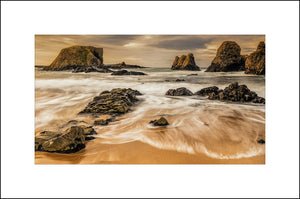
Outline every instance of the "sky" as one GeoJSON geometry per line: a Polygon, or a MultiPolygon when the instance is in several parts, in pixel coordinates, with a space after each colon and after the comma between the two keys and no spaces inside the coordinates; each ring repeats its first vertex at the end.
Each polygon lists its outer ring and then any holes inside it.
{"type": "Polygon", "coordinates": [[[235,41],[241,48],[241,54],[249,54],[255,50],[260,41],[265,41],[265,35],[35,35],[35,65],[49,65],[56,57],[59,53],[61,49],[76,45],[91,46],[99,48],[103,48],[104,54],[103,56],[104,64],[112,64],[119,63],[123,61],[127,64],[133,64],[148,67],[171,67],[175,57],[192,53],[194,54],[196,64],[201,67],[208,67],[216,54],[218,47],[225,41],[235,41]]]}

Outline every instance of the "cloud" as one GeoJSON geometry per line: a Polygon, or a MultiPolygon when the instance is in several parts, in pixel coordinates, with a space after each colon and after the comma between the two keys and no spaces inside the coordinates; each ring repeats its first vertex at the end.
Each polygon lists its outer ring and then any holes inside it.
{"type": "Polygon", "coordinates": [[[187,50],[202,49],[206,48],[206,44],[211,42],[213,40],[210,38],[203,38],[196,36],[190,36],[184,35],[186,36],[178,36],[174,37],[176,38],[159,41],[155,44],[152,45],[153,47],[169,49],[178,50],[187,50]]]}

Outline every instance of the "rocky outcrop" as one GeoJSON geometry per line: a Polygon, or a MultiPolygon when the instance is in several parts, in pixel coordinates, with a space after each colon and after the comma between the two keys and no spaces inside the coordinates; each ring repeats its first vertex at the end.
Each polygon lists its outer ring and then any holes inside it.
{"type": "Polygon", "coordinates": [[[265,44],[264,42],[260,42],[257,48],[257,50],[250,54],[247,58],[245,64],[245,73],[248,74],[265,75],[265,44]]]}
{"type": "Polygon", "coordinates": [[[116,69],[131,68],[145,68],[145,67],[137,65],[132,65],[124,63],[126,62],[121,62],[121,63],[109,65],[107,65],[105,66],[112,69],[116,69]]]}
{"type": "Polygon", "coordinates": [[[209,96],[208,99],[215,100],[227,101],[238,102],[246,102],[261,103],[265,104],[265,100],[263,97],[259,97],[255,92],[250,90],[246,85],[238,85],[238,82],[236,82],[231,84],[223,90],[215,86],[211,87],[204,88],[199,91],[196,92],[195,95],[205,96],[209,96]]]}
{"type": "Polygon", "coordinates": [[[241,49],[239,45],[236,42],[232,41],[226,41],[221,44],[222,45],[218,48],[216,56],[213,60],[211,64],[206,70],[205,72],[223,72],[236,71],[240,71],[244,70],[245,66],[245,62],[246,56],[244,56],[240,55],[241,49]]]}
{"type": "Polygon", "coordinates": [[[91,135],[97,134],[92,127],[80,126],[72,126],[62,132],[46,131],[41,132],[35,136],[35,151],[57,152],[58,153],[73,153],[85,148],[85,141],[91,139],[91,135]]]}
{"type": "Polygon", "coordinates": [[[77,67],[73,69],[72,73],[84,72],[87,73],[92,72],[107,73],[112,73],[113,71],[109,69],[103,67],[101,68],[96,67],[92,66],[88,66],[86,67],[77,67]]]}
{"type": "Polygon", "coordinates": [[[146,74],[142,72],[130,71],[125,70],[121,70],[119,71],[115,71],[110,75],[146,75],[146,74]]]}
{"type": "Polygon", "coordinates": [[[179,87],[181,88],[173,89],[169,89],[166,93],[165,95],[178,96],[192,96],[193,94],[191,91],[184,87],[179,87]]]}
{"type": "Polygon", "coordinates": [[[173,70],[191,70],[198,71],[201,69],[196,65],[193,54],[191,53],[186,56],[187,55],[183,55],[179,58],[180,57],[176,56],[171,68],[173,70]]]}
{"type": "Polygon", "coordinates": [[[43,68],[45,70],[55,70],[53,71],[69,70],[79,68],[94,67],[98,67],[102,66],[103,62],[103,48],[97,48],[90,46],[73,46],[71,47],[62,49],[59,54],[56,58],[50,65],[43,68]]]}
{"type": "Polygon", "coordinates": [[[163,117],[159,118],[161,119],[150,121],[149,123],[153,124],[155,126],[165,126],[169,125],[168,121],[163,117]]]}
{"type": "Polygon", "coordinates": [[[94,99],[79,113],[81,114],[85,113],[89,113],[97,115],[101,115],[108,114],[114,116],[118,115],[123,114],[129,111],[131,106],[135,104],[138,100],[135,96],[141,94],[139,91],[133,90],[129,88],[130,89],[124,89],[118,88],[110,91],[104,91],[98,96],[94,97],[94,99]]]}

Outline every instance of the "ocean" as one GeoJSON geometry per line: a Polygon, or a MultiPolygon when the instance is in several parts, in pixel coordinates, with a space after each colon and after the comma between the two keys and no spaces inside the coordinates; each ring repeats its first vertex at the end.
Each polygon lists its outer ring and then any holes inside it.
{"type": "Polygon", "coordinates": [[[119,117],[113,122],[106,126],[94,126],[97,133],[96,139],[88,142],[86,148],[74,154],[51,154],[44,152],[36,152],[36,163],[83,163],[87,164],[100,163],[230,163],[242,163],[244,159],[248,163],[264,163],[265,151],[265,145],[257,143],[257,139],[265,139],[265,104],[243,103],[224,102],[216,100],[210,100],[206,97],[194,96],[166,96],[165,93],[170,89],[185,87],[193,92],[209,86],[216,86],[223,89],[231,83],[236,82],[247,85],[250,90],[256,92],[260,97],[265,97],[265,76],[244,74],[243,72],[220,72],[216,73],[200,71],[176,71],[163,67],[161,68],[151,68],[133,69],[133,71],[140,71],[148,74],[144,76],[112,76],[108,73],[72,73],[68,71],[43,71],[37,68],[35,70],[35,134],[44,130],[58,130],[58,127],[72,120],[83,120],[91,123],[92,119],[77,115],[92,99],[103,91],[118,88],[130,88],[140,91],[143,95],[137,97],[139,101],[129,112],[119,117]],[[155,127],[148,123],[158,117],[163,116],[169,121],[170,125],[166,127],[155,127]],[[165,151],[177,153],[183,156],[187,155],[189,160],[182,158],[176,159],[168,158],[157,154],[165,151]],[[148,147],[157,152],[148,153],[135,151],[144,149],[148,147]],[[131,143],[140,143],[132,147],[121,148],[131,143]],[[190,161],[194,157],[200,161],[190,161]],[[201,162],[205,157],[207,161],[201,162]],[[175,81],[179,79],[185,81],[175,81]],[[142,143],[144,147],[139,147],[142,143]]]}

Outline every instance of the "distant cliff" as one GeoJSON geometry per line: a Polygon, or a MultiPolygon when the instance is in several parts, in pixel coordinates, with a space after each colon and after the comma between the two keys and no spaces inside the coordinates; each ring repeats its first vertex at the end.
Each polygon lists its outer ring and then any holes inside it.
{"type": "Polygon", "coordinates": [[[196,65],[193,54],[191,53],[186,56],[187,55],[183,55],[179,58],[180,57],[176,56],[171,68],[173,70],[193,70],[198,71],[201,69],[196,65]]]}
{"type": "Polygon", "coordinates": [[[56,58],[49,66],[46,66],[42,69],[47,70],[56,70],[54,71],[68,70],[81,68],[92,67],[98,67],[103,65],[103,48],[97,48],[90,46],[73,46],[71,47],[62,49],[59,54],[56,58]]]}
{"type": "Polygon", "coordinates": [[[246,56],[244,56],[240,54],[241,50],[240,46],[235,42],[233,41],[224,41],[218,49],[217,52],[216,56],[213,60],[211,64],[207,69],[205,72],[220,72],[239,71],[244,70],[245,66],[245,62],[246,56]]]}
{"type": "Polygon", "coordinates": [[[251,74],[264,75],[265,73],[265,44],[264,42],[260,42],[257,48],[257,50],[250,54],[247,58],[245,64],[245,73],[247,74],[251,74]]]}

